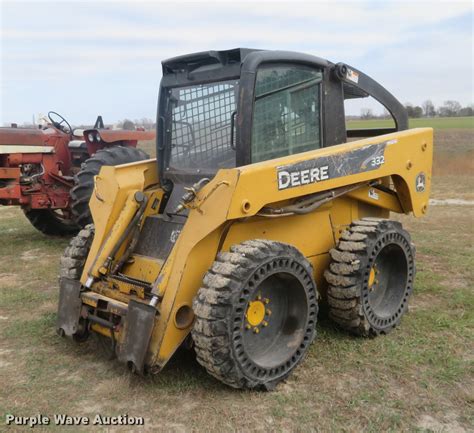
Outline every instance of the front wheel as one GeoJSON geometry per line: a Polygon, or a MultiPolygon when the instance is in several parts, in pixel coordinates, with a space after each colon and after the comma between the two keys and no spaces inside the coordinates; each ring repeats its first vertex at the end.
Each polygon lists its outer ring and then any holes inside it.
{"type": "Polygon", "coordinates": [[[226,384],[236,388],[256,388],[271,389],[288,375],[303,358],[316,333],[317,295],[312,266],[296,248],[287,244],[266,240],[253,240],[232,246],[229,252],[219,253],[216,260],[204,278],[204,283],[193,304],[196,320],[192,334],[198,361],[212,375],[226,384]]]}
{"type": "MultiPolygon", "coordinates": [[[[67,280],[74,280],[79,281],[83,272],[84,268],[92,243],[94,236],[94,226],[91,224],[83,228],[70,242],[60,259],[59,276],[59,281],[60,291],[64,289],[67,284],[67,280]]],[[[79,342],[77,343],[86,341],[89,336],[89,331],[85,319],[81,317],[78,326],[78,330],[73,336],[74,341],[79,342]]],[[[61,336],[64,334],[59,331],[61,336]]]]}
{"type": "Polygon", "coordinates": [[[408,232],[404,230],[399,222],[374,218],[366,218],[353,222],[343,234],[336,248],[330,251],[332,260],[329,268],[325,273],[325,277],[329,284],[328,290],[329,316],[343,328],[355,334],[366,336],[386,334],[398,326],[408,307],[408,301],[412,293],[415,274],[415,250],[408,232]]]}

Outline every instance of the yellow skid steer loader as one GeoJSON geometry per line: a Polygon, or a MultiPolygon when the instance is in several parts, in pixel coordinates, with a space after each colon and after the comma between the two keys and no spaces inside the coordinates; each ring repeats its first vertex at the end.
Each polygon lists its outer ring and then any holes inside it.
{"type": "Polygon", "coordinates": [[[92,332],[108,339],[118,359],[136,373],[159,372],[185,340],[193,342],[198,360],[212,376],[233,387],[271,389],[288,375],[305,356],[316,334],[318,302],[328,302],[330,318],[347,331],[364,336],[386,334],[399,324],[406,311],[415,276],[415,251],[409,235],[398,222],[388,219],[391,212],[423,216],[427,210],[430,188],[433,145],[431,128],[407,130],[409,121],[402,105],[382,86],[354,67],[295,52],[236,49],[195,53],[164,61],[157,116],[157,159],[101,169],[95,180],[95,188],[90,203],[94,224],[86,227],[74,238],[61,259],[58,333],[83,342],[92,332]],[[373,96],[392,114],[395,128],[346,130],[344,99],[373,96]]]}

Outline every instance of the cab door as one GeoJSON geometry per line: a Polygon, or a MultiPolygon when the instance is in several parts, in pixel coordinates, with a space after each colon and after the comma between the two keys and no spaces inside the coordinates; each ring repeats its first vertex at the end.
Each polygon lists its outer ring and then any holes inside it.
{"type": "Polygon", "coordinates": [[[321,115],[323,70],[302,65],[280,64],[265,64],[257,69],[255,86],[250,156],[250,162],[254,163],[320,148],[322,144],[322,123],[321,115]]]}

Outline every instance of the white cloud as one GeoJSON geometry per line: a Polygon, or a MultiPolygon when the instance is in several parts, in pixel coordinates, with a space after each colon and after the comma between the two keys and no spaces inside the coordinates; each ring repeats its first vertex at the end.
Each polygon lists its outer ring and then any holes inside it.
{"type": "MultiPolygon", "coordinates": [[[[226,2],[203,3],[197,2],[64,2],[58,3],[28,3],[28,8],[11,2],[2,4],[1,47],[3,121],[15,119],[47,102],[38,98],[43,94],[37,87],[51,88],[47,95],[52,102],[67,103],[58,92],[64,92],[72,81],[77,88],[107,93],[109,102],[114,96],[111,82],[130,83],[121,87],[121,97],[134,101],[137,87],[149,85],[149,94],[155,98],[161,59],[189,52],[213,49],[226,49],[241,46],[302,51],[339,61],[351,63],[378,79],[401,99],[419,103],[426,95],[441,102],[450,95],[464,103],[472,102],[472,32],[455,28],[448,31],[442,24],[472,12],[472,2],[400,1],[376,2],[226,2]],[[32,88],[32,94],[23,94],[20,100],[15,96],[25,88],[32,88]],[[452,74],[460,70],[465,71],[454,80],[452,74]]],[[[134,105],[136,117],[153,115],[134,105]]],[[[87,109],[80,101],[75,101],[76,107],[87,109]]]]}

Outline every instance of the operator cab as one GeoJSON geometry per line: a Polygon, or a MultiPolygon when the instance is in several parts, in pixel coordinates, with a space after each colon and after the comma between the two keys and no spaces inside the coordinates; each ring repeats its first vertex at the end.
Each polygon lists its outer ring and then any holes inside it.
{"type": "Polygon", "coordinates": [[[219,169],[240,166],[339,144],[346,142],[348,136],[371,136],[407,129],[407,120],[404,108],[395,98],[377,83],[364,74],[344,64],[334,64],[318,57],[291,52],[242,49],[203,52],[177,57],[164,61],[158,109],[157,130],[157,152],[160,177],[163,183],[189,184],[205,177],[212,178],[219,169]],[[370,95],[378,100],[393,116],[397,128],[381,130],[345,131],[344,99],[366,97],[370,95]]]}
{"type": "Polygon", "coordinates": [[[179,233],[189,212],[184,204],[189,197],[189,187],[194,184],[194,191],[201,187],[221,169],[237,167],[344,143],[348,137],[372,136],[407,129],[408,121],[405,109],[399,101],[372,79],[356,69],[341,63],[334,64],[322,58],[293,52],[260,50],[239,48],[231,50],[202,52],[164,60],[158,107],[157,124],[157,155],[160,184],[165,192],[158,215],[147,217],[135,253],[165,259],[172,246],[172,233],[179,233]],[[371,96],[382,104],[393,116],[396,127],[383,129],[346,131],[344,107],[344,99],[366,97],[371,96]],[[158,248],[148,239],[162,239],[158,248]]]}

